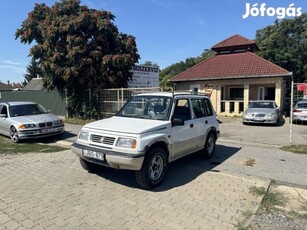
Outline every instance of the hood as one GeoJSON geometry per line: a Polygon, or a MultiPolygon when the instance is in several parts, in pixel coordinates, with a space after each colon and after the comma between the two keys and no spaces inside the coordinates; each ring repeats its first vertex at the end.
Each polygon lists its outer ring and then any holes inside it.
{"type": "Polygon", "coordinates": [[[88,124],[84,126],[84,128],[97,130],[102,131],[117,132],[135,134],[139,134],[154,131],[160,129],[166,128],[169,123],[170,125],[170,121],[152,120],[147,119],[133,118],[123,117],[113,116],[113,117],[93,122],[88,124]]]}
{"type": "Polygon", "coordinates": [[[31,115],[16,117],[11,117],[12,120],[21,124],[36,123],[49,122],[53,122],[60,119],[58,117],[52,114],[40,114],[36,115],[31,115]]]}

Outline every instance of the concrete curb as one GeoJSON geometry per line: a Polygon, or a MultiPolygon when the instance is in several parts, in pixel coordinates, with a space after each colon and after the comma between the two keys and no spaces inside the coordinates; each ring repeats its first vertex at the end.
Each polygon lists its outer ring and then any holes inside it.
{"type": "Polygon", "coordinates": [[[264,197],[267,193],[271,185],[272,180],[269,180],[265,186],[265,194],[261,196],[261,201],[257,203],[257,204],[252,212],[253,214],[246,219],[243,224],[243,227],[246,228],[250,225],[252,221],[256,216],[257,213],[260,208],[264,197]]]}
{"type": "Polygon", "coordinates": [[[275,148],[279,148],[283,147],[281,145],[269,144],[264,143],[248,142],[244,142],[244,143],[241,141],[230,140],[226,140],[219,138],[217,141],[217,143],[221,143],[234,144],[244,145],[258,147],[264,147],[275,148]]]}

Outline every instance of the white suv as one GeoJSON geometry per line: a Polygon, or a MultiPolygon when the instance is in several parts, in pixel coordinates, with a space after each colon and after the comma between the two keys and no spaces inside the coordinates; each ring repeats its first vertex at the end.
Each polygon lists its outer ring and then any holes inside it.
{"type": "Polygon", "coordinates": [[[79,156],[82,167],[90,172],[97,172],[104,166],[110,167],[118,169],[134,170],[136,179],[140,186],[146,188],[153,188],[159,185],[163,180],[168,164],[173,161],[197,151],[201,151],[205,158],[211,158],[214,153],[216,140],[219,136],[219,124],[209,98],[205,95],[179,92],[170,93],[162,92],[153,93],[139,94],[132,97],[115,116],[87,124],[82,128],[77,141],[72,146],[72,151],[79,156]]]}

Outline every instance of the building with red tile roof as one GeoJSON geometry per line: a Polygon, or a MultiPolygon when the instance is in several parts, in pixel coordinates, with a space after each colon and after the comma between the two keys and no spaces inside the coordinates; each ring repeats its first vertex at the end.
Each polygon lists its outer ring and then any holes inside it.
{"type": "Polygon", "coordinates": [[[254,53],[258,48],[255,42],[237,34],[218,43],[211,48],[216,52],[216,55],[203,61],[172,78],[171,82],[176,83],[176,89],[185,90],[198,90],[210,94],[211,99],[218,114],[233,115],[240,115],[248,105],[250,101],[261,99],[275,100],[278,105],[282,108],[283,104],[284,96],[285,81],[292,75],[292,73],[273,63],[258,56],[254,53]]]}

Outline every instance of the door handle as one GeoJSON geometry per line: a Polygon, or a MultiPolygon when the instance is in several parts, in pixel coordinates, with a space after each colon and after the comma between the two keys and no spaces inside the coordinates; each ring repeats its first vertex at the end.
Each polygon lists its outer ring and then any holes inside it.
{"type": "Polygon", "coordinates": [[[208,121],[206,119],[205,124],[208,124],[208,121]]]}
{"type": "Polygon", "coordinates": [[[193,128],[195,126],[192,124],[190,124],[190,128],[193,128]]]}

